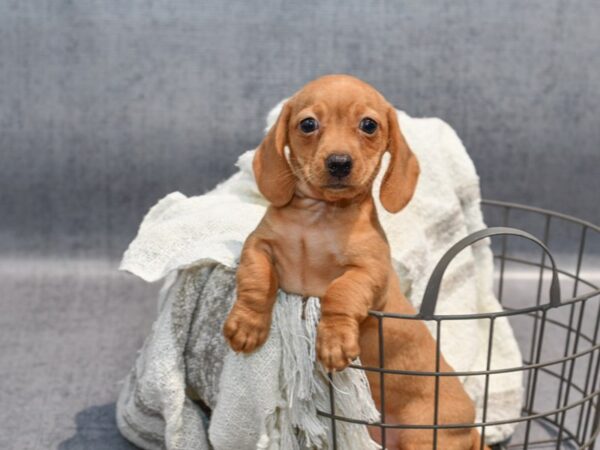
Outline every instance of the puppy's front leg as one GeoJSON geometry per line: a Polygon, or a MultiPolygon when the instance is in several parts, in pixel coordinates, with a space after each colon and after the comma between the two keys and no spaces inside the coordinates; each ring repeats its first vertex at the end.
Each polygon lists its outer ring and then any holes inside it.
{"type": "Polygon", "coordinates": [[[275,269],[273,265],[268,244],[251,234],[244,244],[237,273],[237,299],[223,327],[224,334],[233,350],[248,353],[253,351],[267,340],[270,327],[273,306],[275,301],[278,284],[275,269]]]}
{"type": "Polygon", "coordinates": [[[329,370],[341,370],[348,366],[360,353],[359,340],[359,325],[367,316],[376,297],[380,295],[382,288],[385,284],[385,275],[378,272],[374,274],[362,268],[353,267],[332,282],[328,288],[321,302],[321,319],[318,327],[317,346],[317,354],[323,365],[329,370]]]}

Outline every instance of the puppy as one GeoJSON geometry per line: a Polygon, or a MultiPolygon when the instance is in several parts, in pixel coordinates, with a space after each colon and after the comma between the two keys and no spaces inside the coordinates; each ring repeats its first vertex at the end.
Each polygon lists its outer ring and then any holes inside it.
{"type": "MultiPolygon", "coordinates": [[[[372,193],[372,185],[386,150],[392,156],[381,185],[380,200],[386,211],[399,212],[412,198],[419,175],[419,165],[401,133],[394,108],[371,86],[351,76],[329,75],[309,83],[285,103],[278,119],[257,150],[252,164],[259,190],[271,203],[256,230],[250,234],[244,245],[237,274],[237,299],[224,325],[224,333],[232,349],[238,352],[251,352],[264,343],[268,335],[277,290],[321,298],[321,319],[318,327],[317,350],[320,361],[329,371],[342,370],[359,355],[366,366],[379,366],[378,321],[367,314],[370,309],[391,313],[415,314],[415,310],[401,292],[398,278],[391,265],[390,248],[378,219],[372,193]]],[[[385,369],[433,372],[436,365],[436,343],[422,321],[383,319],[385,369]]],[[[429,376],[385,375],[385,416],[387,424],[433,425],[434,421],[435,378],[429,376]]],[[[474,423],[474,407],[456,376],[442,376],[439,380],[438,424],[474,423]]],[[[433,430],[388,428],[386,432],[386,448],[397,450],[424,450],[433,448],[433,430]]],[[[437,448],[441,450],[480,450],[478,431],[473,428],[461,429],[438,429],[437,448]]],[[[376,403],[381,411],[380,374],[368,371],[367,376],[376,403]]],[[[451,373],[451,368],[441,356],[440,370],[451,373]]],[[[379,428],[370,434],[381,442],[379,428]]]]}

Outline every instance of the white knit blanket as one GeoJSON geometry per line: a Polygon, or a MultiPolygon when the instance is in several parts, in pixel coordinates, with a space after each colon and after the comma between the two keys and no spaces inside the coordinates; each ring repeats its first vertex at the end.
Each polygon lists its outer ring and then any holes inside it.
{"type": "MultiPolygon", "coordinates": [[[[225,347],[220,326],[233,299],[234,272],[244,240],[260,221],[268,204],[256,188],[251,168],[252,150],[238,158],[239,171],[208,194],[189,198],[177,192],[165,197],[147,213],[137,236],[125,254],[120,268],[151,282],[169,276],[163,293],[159,316],[122,391],[118,404],[117,418],[120,429],[127,438],[144,448],[192,449],[267,449],[332,448],[328,421],[316,416],[316,409],[328,411],[327,383],[318,364],[314,364],[314,321],[318,314],[318,299],[311,299],[302,311],[300,298],[280,292],[270,337],[263,349],[249,356],[236,355],[225,347]],[[185,384],[194,386],[206,404],[213,408],[208,438],[202,411],[185,396],[185,384]]],[[[386,165],[386,159],[374,187],[379,216],[390,243],[393,261],[404,292],[418,309],[431,271],[444,252],[463,236],[485,227],[481,215],[479,181],[475,169],[459,138],[449,125],[436,118],[412,118],[399,110],[398,117],[404,136],[420,162],[421,174],[414,198],[404,210],[392,216],[377,203],[379,184],[386,165]]],[[[493,293],[493,258],[487,239],[460,253],[447,269],[435,312],[441,314],[488,313],[502,309],[493,293]]],[[[447,361],[457,371],[485,370],[488,342],[489,320],[456,320],[443,323],[441,348],[447,361]]],[[[519,417],[523,385],[519,371],[489,376],[487,422],[519,417]]],[[[374,413],[362,371],[347,370],[338,375],[336,382],[336,412],[373,421],[374,413]],[[362,401],[344,401],[354,397],[362,401]]],[[[495,322],[491,369],[520,366],[522,357],[507,319],[498,317],[495,322]]],[[[338,449],[369,449],[365,426],[352,425],[337,427],[338,449]]],[[[476,405],[479,420],[482,412],[484,384],[482,375],[463,378],[464,386],[476,405]]],[[[486,427],[486,442],[496,443],[512,435],[513,425],[486,427]]],[[[268,127],[276,119],[280,105],[269,114],[268,127]]]]}

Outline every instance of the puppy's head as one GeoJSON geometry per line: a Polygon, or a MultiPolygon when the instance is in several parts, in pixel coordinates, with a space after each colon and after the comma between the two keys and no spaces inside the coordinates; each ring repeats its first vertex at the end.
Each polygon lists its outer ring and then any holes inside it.
{"type": "Polygon", "coordinates": [[[381,185],[380,197],[383,207],[390,212],[398,212],[411,200],[419,174],[419,165],[401,133],[394,108],[371,86],[353,77],[342,75],[329,75],[310,82],[285,103],[277,120],[259,147],[254,158],[253,167],[259,190],[274,206],[282,206],[288,203],[297,191],[309,196],[332,202],[356,197],[370,190],[381,163],[382,156],[388,150],[391,155],[390,163],[381,185]],[[285,151],[286,145],[290,150],[287,158],[285,151]]]}

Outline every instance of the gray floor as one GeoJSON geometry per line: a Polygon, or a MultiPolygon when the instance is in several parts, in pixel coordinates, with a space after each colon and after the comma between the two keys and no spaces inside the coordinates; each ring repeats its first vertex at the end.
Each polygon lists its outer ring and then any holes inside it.
{"type": "MultiPolygon", "coordinates": [[[[0,449],[123,449],[134,448],[120,436],[115,426],[114,409],[120,381],[128,371],[155,315],[158,285],[148,285],[128,275],[116,271],[117,262],[82,260],[0,260],[0,381],[0,420],[2,431],[0,435],[0,449]]],[[[510,304],[529,294],[534,282],[525,272],[505,286],[505,300],[510,304]]],[[[556,388],[550,380],[541,379],[536,401],[542,407],[553,404],[556,388]]],[[[551,353],[564,348],[564,335],[553,328],[547,328],[545,348],[551,353]]],[[[513,325],[526,353],[532,329],[531,322],[515,320],[513,325]]],[[[592,327],[597,317],[597,304],[585,314],[584,327],[592,327]]],[[[533,436],[553,435],[538,427],[533,430],[533,436]]],[[[568,309],[556,312],[556,316],[565,321],[568,309]]],[[[567,424],[577,424],[577,416],[567,416],[567,424]]]]}
{"type": "Polygon", "coordinates": [[[80,260],[37,260],[31,261],[1,260],[0,265],[0,390],[0,449],[133,449],[119,434],[115,425],[114,408],[120,380],[126,375],[155,315],[157,286],[146,284],[128,275],[116,272],[116,262],[80,260]]]}

